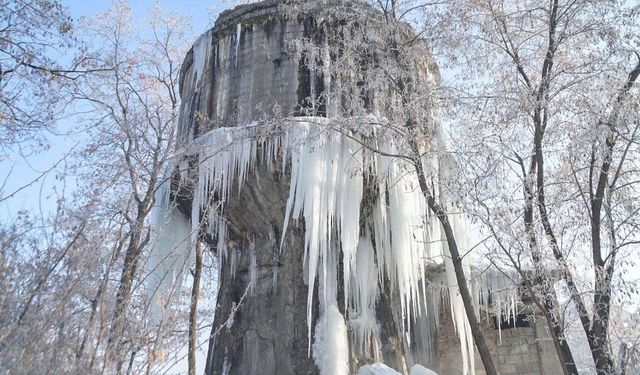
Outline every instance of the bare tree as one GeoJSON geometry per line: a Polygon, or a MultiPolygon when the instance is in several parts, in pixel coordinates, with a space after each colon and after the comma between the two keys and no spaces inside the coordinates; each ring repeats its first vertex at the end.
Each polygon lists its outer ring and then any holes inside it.
{"type": "Polygon", "coordinates": [[[74,150],[64,165],[67,169],[58,175],[60,184],[75,178],[73,189],[59,192],[58,209],[55,218],[32,218],[26,214],[3,226],[8,238],[21,238],[2,250],[2,279],[8,289],[0,317],[7,329],[0,338],[1,367],[24,373],[43,372],[43,366],[63,372],[135,371],[138,366],[151,367],[149,362],[138,364],[146,356],[147,336],[155,330],[147,328],[145,295],[139,287],[145,275],[140,269],[150,237],[149,214],[154,204],[154,195],[163,177],[165,166],[172,153],[178,105],[177,78],[189,35],[189,25],[184,18],[157,7],[150,10],[148,28],[134,29],[127,3],[116,2],[109,11],[78,24],[75,38],[70,37],[71,22],[60,3],[41,1],[19,1],[2,4],[2,14],[7,23],[2,35],[2,111],[12,115],[3,125],[12,126],[2,130],[2,142],[23,142],[30,148],[36,142],[28,138],[55,124],[56,114],[65,112],[65,103],[73,100],[79,111],[71,118],[88,132],[81,137],[82,151],[74,150]],[[61,60],[70,62],[66,69],[56,63],[57,53],[67,53],[61,60]],[[68,56],[71,50],[82,51],[81,59],[68,56]],[[57,97],[66,99],[56,104],[57,97]],[[46,235],[38,240],[39,232],[46,235]]]}
{"type": "Polygon", "coordinates": [[[97,119],[94,136],[87,149],[86,156],[94,170],[100,170],[104,175],[99,177],[113,184],[110,189],[122,202],[119,210],[127,224],[123,253],[122,270],[116,296],[109,338],[110,355],[118,360],[118,369],[122,366],[123,348],[127,323],[127,314],[144,249],[149,242],[148,218],[154,203],[155,193],[163,177],[165,166],[173,150],[178,107],[177,78],[179,71],[179,60],[184,52],[187,23],[179,15],[169,14],[159,8],[152,9],[148,31],[136,33],[131,19],[130,8],[126,3],[116,3],[108,12],[87,23],[87,31],[96,45],[89,67],[113,66],[114,70],[88,75],[78,85],[78,98],[91,104],[92,111],[88,120],[97,119]]]}
{"type": "MultiPolygon", "coordinates": [[[[497,0],[456,3],[432,11],[428,21],[438,20],[441,32],[432,40],[454,64],[464,63],[450,97],[452,122],[461,126],[456,133],[467,142],[465,165],[469,165],[466,188],[476,209],[469,208],[476,218],[488,228],[507,264],[521,271],[531,268],[532,276],[524,281],[553,330],[554,341],[567,373],[577,372],[565,335],[566,318],[553,289],[556,275],[562,280],[580,317],[598,373],[614,373],[612,353],[608,343],[609,310],[614,292],[610,287],[615,267],[615,251],[602,256],[602,214],[607,186],[610,181],[610,156],[618,154],[617,165],[624,171],[623,163],[634,164],[628,143],[616,154],[614,147],[617,130],[610,130],[608,142],[600,132],[606,124],[619,123],[618,113],[633,107],[633,88],[637,75],[636,63],[629,64],[637,50],[637,41],[628,33],[634,30],[633,11],[612,2],[553,1],[542,6],[534,1],[514,4],[497,0]],[[592,288],[590,281],[575,272],[587,254],[591,254],[592,288]],[[576,145],[590,144],[590,161],[585,166],[584,151],[576,145]],[[590,238],[591,252],[579,244],[586,234],[590,238]],[[592,304],[586,304],[583,299],[586,294],[592,296],[592,304]],[[513,224],[522,224],[522,231],[513,230],[513,224]],[[522,199],[512,194],[515,189],[520,190],[522,199]]],[[[609,129],[624,128],[628,140],[635,136],[631,127],[626,124],[612,125],[609,129]]],[[[627,236],[626,241],[633,245],[635,240],[627,236]]]]}
{"type": "MultiPolygon", "coordinates": [[[[73,80],[96,70],[80,66],[87,62],[88,56],[83,53],[83,45],[74,33],[73,22],[66,9],[59,1],[39,0],[19,0],[11,1],[3,0],[0,4],[0,118],[2,125],[0,129],[0,147],[5,148],[20,146],[27,147],[26,153],[40,150],[48,145],[47,135],[56,132],[56,123],[64,114],[73,96],[67,88],[73,80]]],[[[111,67],[100,67],[101,71],[111,67]]]]}

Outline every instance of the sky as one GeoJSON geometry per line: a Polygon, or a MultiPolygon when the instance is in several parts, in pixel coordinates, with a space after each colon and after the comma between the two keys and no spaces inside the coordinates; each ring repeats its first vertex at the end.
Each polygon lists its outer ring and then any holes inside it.
{"type": "MultiPolygon", "coordinates": [[[[160,4],[163,7],[179,11],[184,15],[191,17],[195,34],[199,34],[205,31],[210,22],[210,9],[214,9],[217,11],[233,6],[233,2],[226,0],[215,0],[211,1],[191,0],[157,1],[152,0],[131,0],[130,3],[135,19],[144,19],[148,9],[156,4],[160,4]]],[[[111,3],[111,0],[62,0],[61,3],[67,7],[74,20],[80,17],[93,15],[107,10],[111,3]]]]}
{"type": "MultiPolygon", "coordinates": [[[[81,141],[81,135],[73,137],[65,136],[49,136],[51,148],[47,151],[25,159],[17,153],[12,153],[0,156],[0,186],[6,178],[7,182],[0,196],[5,197],[19,189],[18,193],[0,204],[0,220],[11,223],[21,209],[40,213],[45,215],[54,213],[57,199],[62,192],[62,188],[55,178],[55,172],[61,172],[64,168],[63,156],[81,141]],[[50,170],[55,164],[55,168],[51,172],[41,177],[42,172],[50,170]]],[[[150,8],[157,4],[165,8],[178,11],[191,20],[194,38],[209,29],[218,13],[239,3],[244,3],[248,1],[218,0],[207,1],[197,0],[174,0],[168,1],[146,0],[129,0],[134,19],[143,22],[147,15],[150,8]]],[[[112,0],[61,0],[75,22],[84,16],[92,16],[106,11],[111,4],[112,0]]],[[[68,129],[74,126],[67,120],[62,120],[59,125],[59,129],[68,129]]],[[[67,180],[66,192],[75,185],[73,181],[67,180]]]]}

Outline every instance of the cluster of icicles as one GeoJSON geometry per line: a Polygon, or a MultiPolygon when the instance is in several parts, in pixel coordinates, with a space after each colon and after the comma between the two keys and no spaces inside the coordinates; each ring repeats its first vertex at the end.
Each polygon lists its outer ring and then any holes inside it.
{"type": "MultiPolygon", "coordinates": [[[[169,203],[169,183],[159,189],[154,225],[158,234],[151,262],[157,276],[150,278],[149,288],[156,304],[154,316],[158,318],[169,289],[180,276],[180,271],[188,262],[201,212],[208,208],[208,231],[217,238],[220,261],[233,269],[239,254],[227,254],[225,235],[224,204],[250,177],[251,172],[259,163],[291,175],[282,239],[289,225],[305,224],[305,267],[308,271],[308,297],[307,306],[310,349],[323,374],[348,374],[348,326],[360,348],[375,346],[378,327],[375,316],[375,307],[381,285],[388,279],[390,290],[398,290],[403,332],[409,332],[414,318],[423,314],[437,314],[437,301],[448,301],[456,330],[460,339],[465,374],[474,372],[474,345],[445,241],[437,218],[429,213],[413,167],[409,161],[389,155],[401,154],[402,141],[385,132],[385,126],[377,125],[374,118],[349,122],[358,126],[343,126],[337,132],[329,119],[307,117],[282,122],[276,130],[265,131],[265,125],[215,129],[195,140],[183,153],[198,157],[198,176],[193,198],[193,211],[190,221],[169,203]],[[437,287],[427,277],[427,265],[445,264],[446,280],[437,287]],[[369,217],[360,217],[366,179],[378,196],[372,199],[369,217]],[[348,321],[337,308],[338,272],[343,272],[344,306],[348,306],[348,321]],[[314,293],[319,293],[320,317],[312,333],[312,304],[314,293]],[[217,200],[215,209],[211,208],[210,196],[215,190],[217,200]],[[313,290],[317,277],[320,290],[313,290]]],[[[476,278],[471,284],[478,308],[507,315],[515,312],[516,289],[500,284],[501,292],[488,301],[487,290],[494,289],[495,279],[476,278]]],[[[442,160],[435,151],[424,157],[423,163],[433,189],[447,207],[453,207],[442,187],[442,160]]],[[[463,250],[466,232],[462,215],[458,213],[450,217],[463,250]]],[[[184,165],[179,169],[186,172],[188,168],[184,165]]]]}

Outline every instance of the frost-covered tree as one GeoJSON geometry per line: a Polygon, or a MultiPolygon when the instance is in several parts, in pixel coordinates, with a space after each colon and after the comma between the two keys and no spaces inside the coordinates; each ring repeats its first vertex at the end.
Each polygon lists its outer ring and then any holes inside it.
{"type": "MultiPolygon", "coordinates": [[[[11,22],[26,28],[25,17],[34,24],[27,34],[34,39],[35,55],[32,60],[17,60],[14,71],[4,70],[6,88],[21,88],[14,104],[26,111],[25,104],[38,104],[35,114],[44,116],[54,125],[47,108],[62,113],[66,103],[73,101],[75,113],[65,113],[85,132],[75,137],[80,146],[71,151],[64,168],[56,177],[57,210],[52,218],[26,213],[2,225],[1,274],[3,291],[1,316],[3,332],[0,342],[0,368],[11,373],[45,373],[147,372],[164,359],[155,350],[161,341],[164,348],[181,348],[187,337],[189,304],[179,299],[171,301],[171,309],[182,309],[186,314],[165,317],[172,322],[163,328],[148,323],[147,293],[141,285],[147,277],[148,243],[154,240],[149,230],[150,214],[156,189],[162,183],[167,161],[173,151],[178,106],[177,77],[189,34],[189,25],[185,18],[157,7],[151,9],[147,21],[134,27],[128,3],[116,2],[106,13],[85,19],[74,25],[77,39],[67,39],[69,50],[82,50],[82,58],[76,60],[65,54],[61,61],[74,61],[73,70],[61,71],[54,61],[47,43],[55,43],[56,24],[71,20],[54,17],[64,10],[55,2],[24,2],[18,1],[1,8],[11,22]],[[50,102],[32,102],[26,91],[34,84],[50,102]],[[56,78],[65,79],[64,91],[58,89],[56,78]],[[59,94],[65,96],[65,102],[54,103],[59,94]]],[[[11,140],[22,141],[27,131],[10,133],[11,140]]],[[[186,285],[175,286],[177,296],[186,297],[186,285]]],[[[28,119],[15,117],[16,124],[30,126],[28,119]]],[[[11,36],[21,36],[8,26],[5,30],[11,36]]],[[[30,46],[23,40],[16,48],[30,46]]]]}
{"type": "MultiPolygon", "coordinates": [[[[67,105],[73,101],[73,92],[67,89],[72,81],[96,70],[81,65],[86,64],[89,57],[83,53],[83,43],[75,33],[72,20],[66,8],[57,0],[3,0],[0,4],[0,122],[0,146],[3,150],[24,147],[23,153],[28,154],[48,146],[48,136],[61,132],[56,128],[57,122],[61,117],[68,114],[67,105]]],[[[102,67],[99,69],[108,69],[112,67],[102,67]]]]}
{"type": "Polygon", "coordinates": [[[116,361],[119,369],[125,360],[125,353],[135,353],[142,337],[136,337],[138,328],[129,324],[139,312],[131,311],[135,288],[139,281],[145,248],[152,239],[148,226],[156,192],[162,181],[167,163],[173,151],[179,104],[177,83],[180,66],[178,60],[183,54],[189,25],[181,15],[169,13],[157,7],[150,10],[149,22],[141,28],[133,24],[129,4],[118,1],[105,13],[84,21],[85,32],[92,45],[88,69],[113,66],[113,69],[88,75],[76,83],[77,98],[85,102],[89,109],[84,118],[93,125],[89,131],[91,138],[82,156],[88,172],[86,177],[113,202],[110,210],[125,221],[123,257],[117,261],[121,268],[110,327],[108,351],[105,358],[116,361]]]}
{"type": "Polygon", "coordinates": [[[0,118],[2,125],[0,132],[0,140],[3,148],[11,144],[32,139],[37,142],[42,140],[40,132],[53,126],[56,118],[64,109],[62,93],[53,96],[60,88],[58,82],[63,75],[70,72],[74,67],[67,68],[58,62],[59,55],[69,50],[73,42],[71,31],[71,21],[64,8],[56,1],[29,1],[1,1],[0,6],[0,118]]]}
{"type": "Polygon", "coordinates": [[[576,373],[572,354],[566,342],[569,321],[580,319],[598,374],[614,373],[615,351],[609,335],[610,310],[613,304],[624,305],[629,291],[623,274],[632,264],[617,262],[618,256],[627,259],[637,244],[637,237],[633,234],[638,214],[626,198],[635,191],[637,106],[638,48],[638,9],[629,3],[609,1],[567,1],[535,2],[471,1],[456,2],[428,9],[424,19],[428,28],[440,30],[429,36],[444,60],[452,66],[450,94],[445,97],[452,131],[467,169],[463,186],[470,204],[467,209],[486,229],[494,263],[518,270],[522,275],[529,292],[553,328],[554,338],[567,373],[576,373]],[[569,303],[559,302],[553,286],[561,280],[562,294],[568,295],[569,303]],[[577,310],[577,318],[566,314],[568,306],[577,310]]]}

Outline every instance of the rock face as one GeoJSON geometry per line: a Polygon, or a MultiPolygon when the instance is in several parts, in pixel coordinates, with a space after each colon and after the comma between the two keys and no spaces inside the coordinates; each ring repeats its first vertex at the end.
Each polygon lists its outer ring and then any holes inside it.
{"type": "MultiPolygon", "coordinates": [[[[409,25],[393,24],[394,31],[414,43],[408,53],[385,60],[389,53],[380,49],[390,45],[384,32],[389,26],[383,16],[362,2],[340,0],[282,1],[271,0],[237,7],[221,14],[214,27],[199,38],[187,55],[182,67],[180,85],[182,103],[178,135],[180,147],[187,149],[202,142],[211,132],[221,128],[247,129],[246,125],[258,122],[278,125],[292,119],[298,122],[324,120],[383,117],[395,123],[416,123],[418,136],[428,139],[437,137],[438,129],[431,119],[431,90],[438,84],[438,72],[425,43],[417,39],[409,25]],[[402,87],[403,97],[376,78],[386,71],[403,76],[410,86],[402,87]],[[420,109],[407,116],[407,107],[420,109]]],[[[323,363],[311,355],[314,350],[310,338],[320,324],[323,300],[327,299],[326,286],[310,269],[304,219],[284,225],[290,197],[291,164],[278,164],[270,157],[257,157],[253,167],[244,174],[242,188],[235,186],[224,194],[211,188],[197,194],[188,187],[173,186],[181,210],[194,221],[206,218],[207,214],[197,208],[204,205],[222,215],[226,231],[207,234],[210,243],[219,245],[219,293],[207,356],[206,374],[268,375],[273,374],[320,374],[323,363]],[[308,301],[309,290],[317,291],[308,301]]],[[[345,349],[348,369],[341,369],[339,374],[354,374],[364,365],[381,362],[404,374],[414,365],[420,365],[447,373],[461,373],[462,359],[451,352],[460,354],[460,341],[453,327],[448,304],[443,304],[441,295],[413,302],[431,312],[408,316],[399,283],[390,282],[392,271],[361,279],[380,284],[371,313],[375,328],[371,338],[359,338],[358,327],[363,324],[346,295],[347,276],[339,273],[331,313],[345,319],[339,322],[348,330],[345,349]],[[445,329],[437,330],[444,320],[445,329]]],[[[367,217],[372,217],[373,205],[386,206],[380,186],[364,178],[360,184],[363,191],[356,228],[362,234],[371,231],[367,217]]],[[[429,295],[424,283],[412,291],[416,296],[429,295]]],[[[228,171],[217,176],[225,181],[239,178],[228,171]]],[[[438,279],[443,269],[441,265],[432,270],[432,280],[438,279]]],[[[375,239],[368,247],[382,248],[375,239]]],[[[262,155],[276,150],[253,150],[262,155]]],[[[194,167],[195,160],[187,158],[187,166],[194,167]]],[[[417,264],[406,264],[410,274],[417,264]]],[[[337,269],[342,269],[343,261],[339,259],[337,269]]]]}
{"type": "MultiPolygon", "coordinates": [[[[363,70],[369,62],[356,58],[342,61],[341,66],[332,66],[332,52],[337,44],[354,42],[346,33],[354,32],[352,36],[375,35],[383,16],[361,2],[313,1],[296,4],[279,1],[265,1],[239,7],[221,14],[214,27],[199,38],[183,62],[180,85],[182,104],[178,141],[185,147],[211,129],[246,125],[255,121],[276,121],[281,118],[308,116],[337,117],[390,112],[391,96],[384,87],[363,89],[363,70]],[[361,21],[347,25],[345,17],[356,17],[361,21]]],[[[308,275],[305,270],[304,229],[290,224],[283,241],[281,237],[289,186],[289,175],[278,175],[265,165],[258,165],[240,191],[226,200],[224,216],[227,223],[226,256],[221,257],[219,294],[206,367],[206,374],[316,374],[320,371],[311,356],[307,322],[308,275]]],[[[369,348],[359,348],[350,340],[350,372],[354,374],[361,365],[380,361],[406,372],[405,339],[398,326],[401,322],[400,311],[391,301],[394,290],[381,293],[375,312],[380,323],[376,354],[369,348]]],[[[425,45],[419,44],[424,48],[417,73],[434,66],[425,45]]],[[[316,294],[312,316],[314,326],[318,316],[318,303],[316,294]]],[[[402,31],[411,34],[411,29],[402,24],[402,31]]],[[[361,48],[372,48],[371,40],[361,48]]],[[[425,87],[433,86],[433,82],[425,82],[425,87]]],[[[345,317],[345,306],[340,306],[345,317]]]]}
{"type": "Polygon", "coordinates": [[[223,329],[210,341],[206,374],[315,374],[318,370],[312,359],[307,355],[306,288],[303,275],[304,237],[295,227],[290,231],[280,252],[279,243],[288,191],[287,184],[262,168],[258,168],[237,198],[230,200],[226,209],[226,216],[233,229],[228,231],[229,256],[220,269],[218,302],[214,326],[223,329]],[[257,273],[253,278],[250,271],[253,254],[255,259],[257,273]],[[255,246],[255,253],[251,254],[250,246],[255,246]]]}
{"type": "MultiPolygon", "coordinates": [[[[368,114],[392,116],[393,102],[397,100],[392,91],[366,82],[376,74],[370,66],[381,61],[373,61],[377,52],[386,42],[379,31],[385,27],[383,15],[359,1],[324,0],[302,1],[268,0],[261,2],[237,7],[221,14],[214,27],[202,35],[188,53],[182,65],[180,88],[182,102],[180,135],[182,142],[187,142],[215,127],[245,125],[253,121],[295,116],[341,117],[368,114]],[[360,53],[335,57],[340,45],[360,53]]],[[[415,75],[416,86],[432,89],[438,72],[426,44],[419,40],[412,45],[413,54],[404,68],[415,75]]],[[[407,24],[394,25],[409,39],[416,34],[407,24]]],[[[428,100],[423,105],[432,105],[428,100]]]]}

